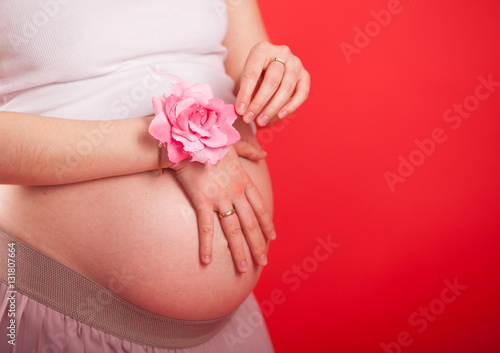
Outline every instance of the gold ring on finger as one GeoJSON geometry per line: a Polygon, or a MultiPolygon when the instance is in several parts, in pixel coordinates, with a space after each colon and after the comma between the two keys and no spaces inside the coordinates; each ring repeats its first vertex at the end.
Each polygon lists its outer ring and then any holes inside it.
{"type": "Polygon", "coordinates": [[[222,218],[228,217],[236,213],[235,209],[230,209],[232,210],[223,213],[219,213],[219,217],[222,218]]]}
{"type": "Polygon", "coordinates": [[[275,62],[279,62],[279,63],[283,64],[284,68],[286,68],[285,60],[281,58],[278,57],[274,58],[271,62],[271,63],[277,61],[275,62]]]}

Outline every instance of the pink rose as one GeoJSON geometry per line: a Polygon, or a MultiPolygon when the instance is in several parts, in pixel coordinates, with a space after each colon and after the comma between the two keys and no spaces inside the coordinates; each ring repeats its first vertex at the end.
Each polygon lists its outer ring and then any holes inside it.
{"type": "Polygon", "coordinates": [[[204,84],[196,84],[186,81],[182,81],[175,84],[168,93],[152,99],[155,116],[149,128],[149,133],[162,143],[167,143],[167,149],[169,160],[176,164],[190,156],[192,161],[197,161],[209,166],[213,165],[223,158],[233,144],[240,139],[239,133],[232,125],[237,117],[233,104],[226,104],[220,99],[214,98],[211,86],[204,84]]]}

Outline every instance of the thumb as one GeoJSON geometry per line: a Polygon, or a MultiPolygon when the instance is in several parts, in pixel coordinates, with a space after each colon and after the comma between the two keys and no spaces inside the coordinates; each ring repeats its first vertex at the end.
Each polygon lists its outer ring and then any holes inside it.
{"type": "Polygon", "coordinates": [[[251,160],[260,160],[266,158],[267,154],[267,152],[266,152],[259,147],[253,145],[245,141],[238,141],[238,142],[234,144],[235,151],[237,152],[238,156],[247,158],[251,160]]]}

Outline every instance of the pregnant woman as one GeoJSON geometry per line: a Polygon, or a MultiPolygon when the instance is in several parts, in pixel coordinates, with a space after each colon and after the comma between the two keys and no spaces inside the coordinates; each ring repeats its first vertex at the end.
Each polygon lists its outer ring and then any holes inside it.
{"type": "Polygon", "coordinates": [[[43,0],[39,2],[25,0],[0,2],[0,202],[0,352],[178,352],[273,352],[263,318],[251,293],[267,260],[268,241],[275,238],[272,216],[272,193],[264,156],[252,132],[256,122],[261,127],[293,112],[308,97],[309,75],[288,48],[268,43],[256,1],[187,0],[183,1],[157,0],[145,1],[43,0]],[[175,164],[170,161],[168,150],[147,132],[154,117],[151,99],[167,92],[175,82],[174,77],[211,86],[214,96],[233,104],[239,116],[234,125],[242,138],[211,168],[187,159],[175,164]]]}

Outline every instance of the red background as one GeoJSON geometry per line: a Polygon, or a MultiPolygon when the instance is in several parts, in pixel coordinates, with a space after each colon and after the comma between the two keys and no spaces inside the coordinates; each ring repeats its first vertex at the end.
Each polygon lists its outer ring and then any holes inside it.
{"type": "MultiPolygon", "coordinates": [[[[402,10],[358,53],[351,54],[349,64],[340,47],[342,42],[354,45],[355,27],[363,28],[374,18],[370,11],[386,9],[391,0],[328,1],[259,1],[272,42],[290,46],[312,75],[312,91],[306,104],[284,124],[259,133],[260,142],[269,153],[268,161],[275,191],[275,221],[278,237],[270,252],[270,261],[256,290],[258,301],[270,303],[272,291],[281,291],[283,298],[272,308],[266,307],[267,323],[277,352],[384,352],[380,344],[396,341],[401,331],[408,331],[410,345],[401,348],[401,352],[455,352],[500,352],[500,275],[500,174],[498,137],[500,133],[500,86],[456,129],[443,119],[445,112],[475,93],[481,76],[500,82],[500,3],[496,0],[401,0],[402,10]],[[399,155],[406,159],[418,148],[414,141],[428,139],[436,128],[442,129],[447,137],[403,182],[397,182],[391,190],[384,176],[386,171],[398,174],[399,155]],[[409,321],[411,314],[432,304],[438,313],[421,333],[409,321]],[[324,262],[313,260],[319,237],[326,241],[329,237],[340,246],[324,262]],[[453,302],[439,306],[445,280],[467,286],[453,302]],[[300,279],[289,271],[305,264],[309,271],[300,279]]],[[[399,349],[392,344],[392,353],[399,349]]]]}

